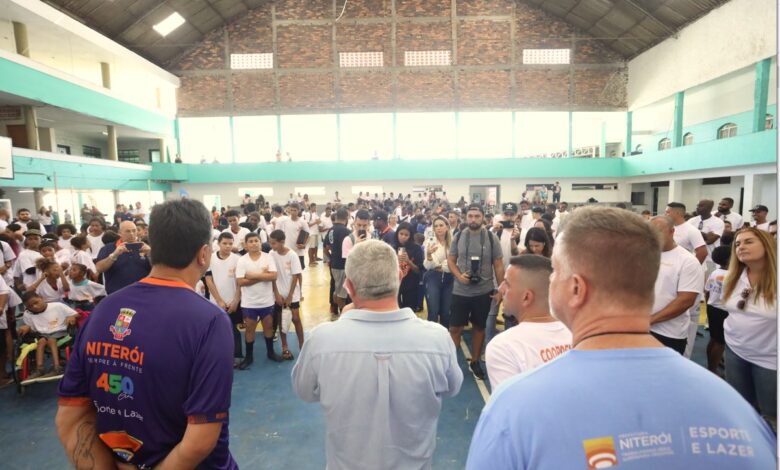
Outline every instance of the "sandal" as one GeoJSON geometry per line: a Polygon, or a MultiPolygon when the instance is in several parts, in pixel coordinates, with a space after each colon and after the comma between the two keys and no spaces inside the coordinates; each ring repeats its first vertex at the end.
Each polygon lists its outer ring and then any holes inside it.
{"type": "Polygon", "coordinates": [[[282,358],[285,360],[293,360],[294,358],[293,354],[288,350],[284,350],[282,354],[282,358]]]}

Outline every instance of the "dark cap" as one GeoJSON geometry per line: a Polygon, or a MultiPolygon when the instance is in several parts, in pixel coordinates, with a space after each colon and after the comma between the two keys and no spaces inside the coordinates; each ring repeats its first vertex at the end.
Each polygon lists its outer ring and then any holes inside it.
{"type": "Polygon", "coordinates": [[[33,235],[35,235],[40,237],[42,235],[40,230],[35,229],[31,229],[24,232],[24,236],[27,237],[33,235]]]}
{"type": "Polygon", "coordinates": [[[473,210],[477,210],[481,212],[484,216],[484,210],[482,206],[478,204],[470,204],[467,209],[467,212],[473,210]]]}
{"type": "Polygon", "coordinates": [[[537,213],[543,213],[545,212],[543,208],[540,206],[535,206],[532,208],[532,212],[537,213]]]}
{"type": "Polygon", "coordinates": [[[508,203],[503,204],[502,208],[502,212],[506,213],[509,212],[516,214],[517,214],[518,210],[518,206],[515,204],[510,202],[508,203]]]}
{"type": "Polygon", "coordinates": [[[756,205],[749,211],[752,212],[761,211],[768,212],[768,208],[766,206],[759,204],[757,205],[756,205]]]}
{"type": "Polygon", "coordinates": [[[388,219],[388,215],[387,212],[383,211],[376,211],[373,216],[371,220],[378,221],[382,221],[386,223],[387,223],[388,219]]]}

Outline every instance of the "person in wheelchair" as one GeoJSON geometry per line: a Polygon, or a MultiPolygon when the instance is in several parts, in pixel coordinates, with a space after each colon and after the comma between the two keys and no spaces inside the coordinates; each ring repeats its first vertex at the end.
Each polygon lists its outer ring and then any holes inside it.
{"type": "Polygon", "coordinates": [[[19,337],[26,335],[37,342],[36,359],[36,369],[26,379],[31,380],[47,377],[52,377],[63,374],[64,369],[60,361],[57,343],[58,340],[68,335],[68,327],[76,324],[78,317],[77,312],[66,305],[58,302],[47,303],[37,292],[28,292],[23,295],[24,304],[26,308],[23,317],[24,324],[18,330],[19,337]],[[52,356],[53,368],[47,373],[44,368],[44,356],[47,345],[52,356]]]}

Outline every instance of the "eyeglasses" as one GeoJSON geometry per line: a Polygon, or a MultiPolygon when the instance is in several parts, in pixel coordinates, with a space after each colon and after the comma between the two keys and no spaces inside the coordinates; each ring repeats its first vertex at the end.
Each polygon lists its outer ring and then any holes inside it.
{"type": "Polygon", "coordinates": [[[739,300],[737,304],[737,308],[741,310],[744,310],[747,301],[752,292],[752,288],[746,288],[740,293],[741,300],[739,300]]]}

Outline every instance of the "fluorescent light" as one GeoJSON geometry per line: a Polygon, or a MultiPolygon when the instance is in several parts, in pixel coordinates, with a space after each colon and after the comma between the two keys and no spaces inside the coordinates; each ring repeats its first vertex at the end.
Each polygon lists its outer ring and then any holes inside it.
{"type": "Polygon", "coordinates": [[[160,35],[164,37],[176,29],[180,26],[185,23],[185,19],[176,11],[169,16],[165,19],[159,23],[153,26],[153,29],[157,31],[160,35]]]}
{"type": "Polygon", "coordinates": [[[102,131],[102,134],[105,136],[109,135],[108,134],[108,132],[106,131],[102,131]]]}
{"type": "Polygon", "coordinates": [[[34,190],[18,190],[18,193],[34,193],[34,190]]]}

